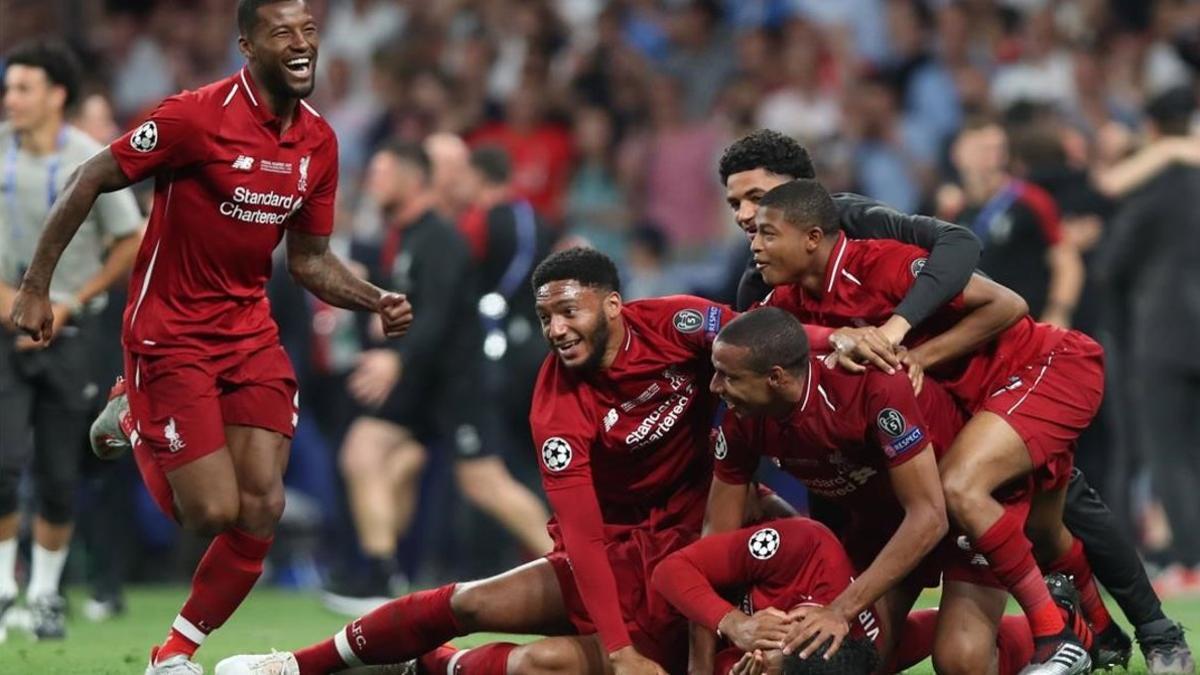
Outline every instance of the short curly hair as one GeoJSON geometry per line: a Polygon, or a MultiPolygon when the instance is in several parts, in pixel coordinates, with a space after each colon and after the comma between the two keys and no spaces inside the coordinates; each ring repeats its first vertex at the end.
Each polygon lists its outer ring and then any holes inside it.
{"type": "Polygon", "coordinates": [[[815,170],[810,156],[806,148],[796,140],[782,133],[768,129],[759,129],[739,139],[726,148],[719,162],[719,173],[722,185],[727,184],[728,178],[734,174],[761,168],[774,174],[794,179],[815,179],[815,170]]]}
{"type": "Polygon", "coordinates": [[[843,642],[837,653],[827,661],[823,657],[826,647],[820,649],[806,659],[801,659],[795,652],[784,657],[782,668],[783,675],[869,675],[879,667],[880,657],[873,644],[865,637],[851,638],[847,637],[843,642]]]}
{"type": "Polygon", "coordinates": [[[610,291],[620,292],[620,279],[614,261],[606,255],[592,248],[574,247],[550,255],[537,266],[532,274],[531,285],[534,291],[546,284],[555,281],[574,280],[585,286],[610,291]]]}

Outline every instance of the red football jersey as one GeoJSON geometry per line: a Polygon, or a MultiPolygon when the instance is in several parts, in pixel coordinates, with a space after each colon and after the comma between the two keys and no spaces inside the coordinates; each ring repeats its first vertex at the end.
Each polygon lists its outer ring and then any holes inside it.
{"type": "MultiPolygon", "coordinates": [[[[853,240],[840,233],[827,267],[821,297],[815,297],[796,285],[777,286],[763,303],[768,306],[780,307],[793,313],[803,322],[833,327],[881,325],[891,316],[921,270],[928,254],[923,249],[891,240],[853,240]]],[[[1059,343],[1067,332],[1054,326],[1038,323],[1026,315],[979,350],[928,372],[973,412],[987,396],[1008,385],[1008,379],[1020,368],[1059,343]]],[[[967,314],[962,293],[910,332],[903,344],[912,348],[948,330],[967,314]]]]}
{"type": "MultiPolygon", "coordinates": [[[[729,308],[697,297],[677,296],[630,302],[621,310],[626,330],[625,341],[611,367],[588,375],[564,368],[554,354],[548,355],[539,374],[529,417],[539,457],[543,485],[555,515],[551,529],[568,554],[583,601],[609,652],[630,644],[617,600],[618,593],[604,549],[605,525],[637,525],[647,520],[649,512],[682,490],[705,489],[710,475],[707,440],[715,406],[708,388],[711,375],[710,350],[716,332],[735,315],[729,308]]],[[[666,523],[647,523],[655,528],[666,523]]]]}
{"type": "Polygon", "coordinates": [[[277,341],[277,332],[264,287],[271,271],[271,256],[287,228],[320,236],[331,233],[338,172],[336,139],[331,128],[307,103],[300,101],[288,130],[280,135],[280,122],[267,107],[246,67],[224,80],[165,99],[148,119],[109,146],[121,169],[132,182],[155,176],[155,195],[148,227],[134,266],[124,321],[124,343],[128,349],[146,353],[172,353],[255,348],[277,341]]]}
{"type": "MultiPolygon", "coordinates": [[[[748,614],[771,607],[784,611],[806,604],[825,606],[833,602],[853,581],[854,568],[844,549],[832,532],[818,522],[806,518],[796,517],[770,521],[735,531],[708,536],[674,553],[659,565],[654,577],[655,586],[684,616],[714,631],[723,617],[736,607],[726,598],[739,599],[740,610],[748,614]]],[[[865,636],[875,643],[879,635],[880,625],[872,609],[866,609],[851,626],[851,635],[865,636]]]]}
{"type": "Polygon", "coordinates": [[[749,484],[763,454],[774,459],[780,467],[800,480],[814,493],[846,506],[853,520],[888,538],[905,515],[892,489],[888,471],[916,456],[932,442],[936,453],[944,453],[966,420],[951,396],[937,384],[927,381],[919,397],[915,395],[906,373],[889,374],[873,369],[858,374],[824,367],[818,358],[810,360],[803,398],[786,418],[725,416],[714,445],[716,477],[729,484],[749,484]]]}

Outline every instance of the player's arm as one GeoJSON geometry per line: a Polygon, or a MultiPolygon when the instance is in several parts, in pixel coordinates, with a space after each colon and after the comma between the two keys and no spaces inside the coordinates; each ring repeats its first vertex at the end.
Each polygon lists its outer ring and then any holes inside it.
{"type": "Polygon", "coordinates": [[[900,344],[911,328],[918,325],[962,291],[971,278],[980,258],[981,243],[969,229],[928,216],[902,213],[879,202],[859,195],[839,194],[836,198],[844,225],[850,235],[859,238],[894,239],[929,250],[928,259],[905,296],[895,309],[893,315],[881,328],[893,345],[900,344]]]}
{"type": "Polygon", "coordinates": [[[329,237],[292,229],[287,232],[287,268],[292,277],[301,285],[328,304],[348,309],[375,312],[379,313],[383,321],[384,333],[390,337],[403,336],[412,320],[412,307],[403,295],[386,292],[355,275],[329,248],[329,237]]]}
{"type": "Polygon", "coordinates": [[[12,323],[38,341],[50,340],[52,336],[54,316],[49,298],[50,281],[61,255],[75,235],[100,195],[127,187],[130,183],[109,148],[105,148],[79,166],[71,173],[62,192],[50,210],[44,230],[38,241],[34,256],[13,302],[12,323]]]}
{"type": "Polygon", "coordinates": [[[864,610],[903,580],[937,544],[947,531],[948,525],[937,465],[932,447],[927,445],[918,455],[889,471],[891,483],[905,514],[901,524],[870,565],[827,607],[800,608],[791,614],[800,621],[784,648],[784,653],[799,650],[802,658],[807,658],[827,642],[832,641],[826,653],[828,657],[837,651],[849,630],[850,623],[864,610]]]}
{"type": "Polygon", "coordinates": [[[779,649],[787,632],[787,613],[773,608],[747,615],[723,598],[716,590],[744,586],[755,582],[754,561],[748,553],[748,541],[757,530],[753,527],[706,537],[669,556],[656,567],[652,577],[653,587],[697,627],[712,635],[718,632],[744,651],[759,649],[779,649]]]}
{"type": "Polygon", "coordinates": [[[929,369],[973,352],[1028,314],[1028,304],[1015,292],[980,275],[972,276],[962,294],[963,309],[967,312],[953,327],[908,352],[904,361],[916,364],[924,369],[929,369]]]}

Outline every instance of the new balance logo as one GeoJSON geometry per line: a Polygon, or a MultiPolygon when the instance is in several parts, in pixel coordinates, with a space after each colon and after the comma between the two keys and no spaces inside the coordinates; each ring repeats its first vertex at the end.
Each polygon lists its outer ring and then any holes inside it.
{"type": "Polygon", "coordinates": [[[254,158],[244,155],[239,155],[232,164],[233,169],[241,171],[252,171],[255,162],[254,158]]]}

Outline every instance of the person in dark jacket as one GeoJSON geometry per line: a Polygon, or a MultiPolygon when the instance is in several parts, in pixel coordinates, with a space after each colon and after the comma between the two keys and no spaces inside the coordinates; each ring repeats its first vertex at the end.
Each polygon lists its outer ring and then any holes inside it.
{"type": "MultiPolygon", "coordinates": [[[[1200,588],[1200,492],[1200,452],[1194,447],[1200,431],[1200,359],[1194,347],[1200,331],[1200,274],[1196,274],[1200,250],[1200,168],[1181,164],[1169,165],[1129,197],[1112,220],[1096,266],[1111,303],[1124,319],[1129,382],[1133,387],[1135,425],[1144,457],[1149,460],[1155,491],[1162,500],[1173,534],[1170,556],[1178,568],[1170,573],[1200,588]]],[[[1195,103],[1190,89],[1168,91],[1149,102],[1149,137],[1186,136],[1195,103]]]]}
{"type": "MultiPolygon", "coordinates": [[[[431,444],[454,451],[456,480],[465,497],[518,535],[544,524],[546,514],[533,494],[510,475],[502,461],[491,454],[480,432],[480,412],[485,402],[480,395],[482,326],[477,319],[478,279],[467,242],[455,227],[436,214],[430,180],[430,158],[418,144],[393,142],[376,153],[369,166],[365,188],[382,210],[385,224],[382,239],[377,245],[356,245],[351,255],[369,269],[369,277],[402,290],[421,313],[421,321],[401,339],[388,340],[367,330],[365,348],[347,382],[349,393],[365,410],[350,427],[342,446],[340,464],[361,546],[370,562],[368,572],[326,595],[328,605],[338,611],[357,614],[390,598],[389,579],[393,571],[398,539],[407,531],[415,511],[419,480],[431,444]]],[[[526,543],[535,555],[547,553],[551,542],[542,527],[542,538],[526,543]]]]}

